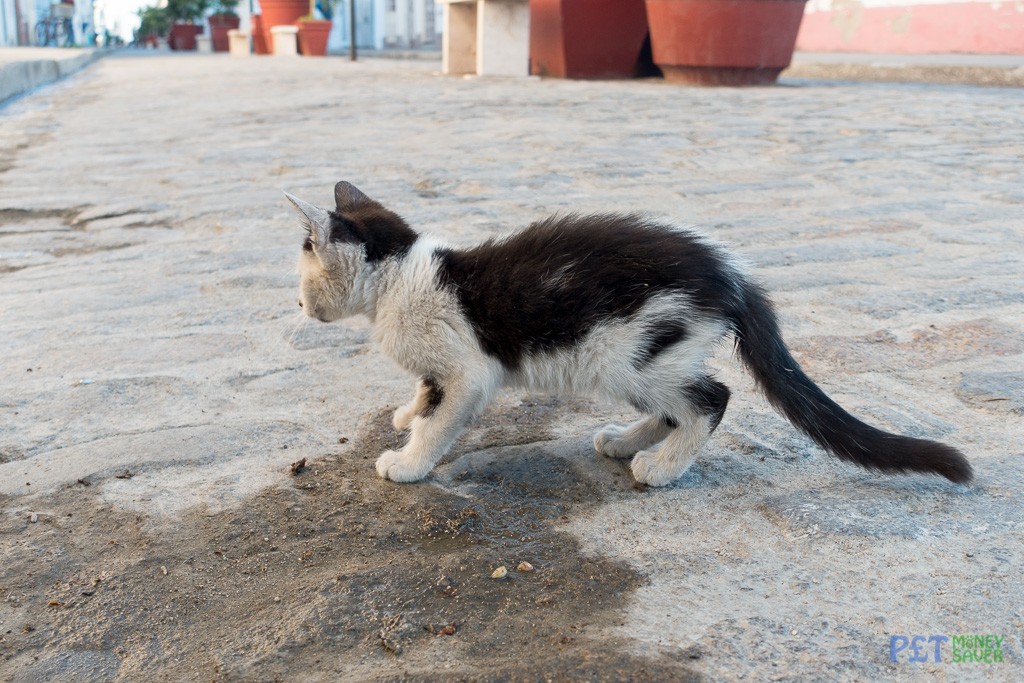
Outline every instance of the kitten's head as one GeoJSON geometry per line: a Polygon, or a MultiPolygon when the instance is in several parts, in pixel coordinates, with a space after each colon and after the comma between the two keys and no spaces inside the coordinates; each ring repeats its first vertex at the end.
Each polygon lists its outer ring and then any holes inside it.
{"type": "Polygon", "coordinates": [[[288,199],[299,214],[306,233],[299,262],[300,282],[299,304],[308,316],[327,322],[360,313],[371,314],[375,304],[377,283],[374,275],[385,260],[403,257],[417,237],[401,217],[385,208],[349,183],[342,181],[335,186],[336,208],[332,211],[312,205],[285,192],[288,199]]]}

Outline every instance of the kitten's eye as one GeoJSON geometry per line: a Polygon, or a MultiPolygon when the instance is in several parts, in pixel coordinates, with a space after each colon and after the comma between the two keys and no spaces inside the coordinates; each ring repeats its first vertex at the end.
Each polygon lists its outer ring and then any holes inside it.
{"type": "Polygon", "coordinates": [[[303,308],[303,304],[301,300],[299,300],[298,303],[299,307],[302,308],[303,308]]]}

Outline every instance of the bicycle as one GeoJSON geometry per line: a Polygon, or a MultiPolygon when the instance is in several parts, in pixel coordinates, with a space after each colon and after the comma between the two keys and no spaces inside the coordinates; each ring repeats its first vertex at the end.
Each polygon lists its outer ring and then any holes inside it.
{"type": "Polygon", "coordinates": [[[72,20],[73,12],[73,6],[69,5],[56,4],[51,6],[51,13],[36,23],[35,32],[37,45],[44,47],[51,45],[59,47],[71,47],[74,43],[74,36],[72,20]]]}

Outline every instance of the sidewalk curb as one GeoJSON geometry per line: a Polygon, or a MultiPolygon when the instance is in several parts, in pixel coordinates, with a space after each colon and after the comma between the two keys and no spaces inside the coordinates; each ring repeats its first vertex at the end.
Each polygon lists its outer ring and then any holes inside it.
{"type": "Polygon", "coordinates": [[[105,51],[94,49],[66,59],[54,59],[14,61],[0,64],[0,107],[4,106],[13,98],[39,87],[56,81],[85,67],[103,55],[105,51]]]}
{"type": "Polygon", "coordinates": [[[839,81],[947,84],[999,87],[1024,87],[1024,67],[994,67],[959,64],[939,65],[847,63],[825,63],[793,59],[793,64],[783,72],[782,78],[839,81]]]}

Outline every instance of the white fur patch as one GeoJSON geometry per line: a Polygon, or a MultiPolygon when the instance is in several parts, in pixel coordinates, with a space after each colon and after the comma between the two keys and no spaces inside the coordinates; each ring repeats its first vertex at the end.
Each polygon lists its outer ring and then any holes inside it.
{"type": "Polygon", "coordinates": [[[725,324],[721,321],[704,319],[696,316],[686,297],[678,293],[655,296],[628,320],[615,320],[600,324],[588,334],[582,342],[570,348],[538,354],[524,358],[521,368],[509,378],[510,384],[535,391],[592,396],[620,402],[640,400],[647,405],[671,405],[677,403],[682,386],[704,374],[706,360],[711,356],[715,345],[725,333],[725,324]],[[638,369],[635,359],[639,350],[647,347],[650,322],[668,319],[682,321],[688,326],[685,339],[660,353],[649,363],[638,369]]]}

